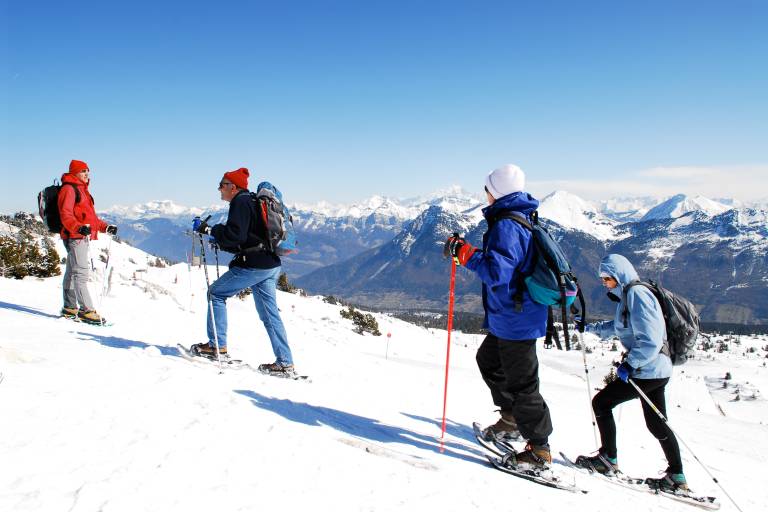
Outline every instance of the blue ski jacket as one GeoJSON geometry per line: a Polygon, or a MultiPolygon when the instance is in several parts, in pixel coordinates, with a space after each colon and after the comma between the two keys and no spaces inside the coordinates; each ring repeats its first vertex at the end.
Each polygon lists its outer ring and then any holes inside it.
{"type": "Polygon", "coordinates": [[[517,192],[498,199],[491,205],[483,209],[483,214],[488,224],[488,229],[484,235],[482,251],[476,251],[466,264],[466,268],[476,273],[482,282],[482,296],[485,315],[483,326],[498,338],[515,341],[535,339],[544,336],[546,331],[547,307],[532,300],[527,290],[523,291],[522,311],[516,311],[514,301],[520,275],[529,272],[533,265],[533,251],[529,250],[532,239],[531,232],[512,219],[502,219],[495,221],[496,216],[512,211],[522,213],[529,219],[540,203],[526,192],[517,192]]]}
{"type": "Polygon", "coordinates": [[[666,328],[660,304],[651,291],[643,286],[630,287],[626,297],[628,309],[627,327],[625,328],[622,316],[624,308],[623,289],[629,282],[639,279],[637,272],[629,261],[623,256],[616,254],[609,254],[602,259],[600,266],[600,273],[605,273],[616,279],[618,285],[611,293],[620,298],[613,320],[598,322],[588,325],[586,330],[607,339],[616,335],[627,352],[625,361],[634,369],[630,377],[636,379],[646,379],[669,378],[672,374],[672,363],[670,357],[661,352],[666,336],[666,328]]]}

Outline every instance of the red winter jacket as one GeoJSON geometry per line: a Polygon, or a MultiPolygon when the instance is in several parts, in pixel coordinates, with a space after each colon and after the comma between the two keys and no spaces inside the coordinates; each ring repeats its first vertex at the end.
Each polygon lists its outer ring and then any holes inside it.
{"type": "Polygon", "coordinates": [[[97,217],[94,207],[94,201],[88,190],[88,185],[83,182],[75,175],[66,173],[61,177],[62,184],[70,182],[73,186],[62,186],[58,195],[58,206],[63,227],[60,233],[62,239],[80,239],[85,238],[77,231],[82,225],[89,224],[92,230],[91,239],[98,239],[97,232],[105,232],[108,224],[97,217]],[[80,201],[76,202],[75,186],[80,195],[80,201]]]}

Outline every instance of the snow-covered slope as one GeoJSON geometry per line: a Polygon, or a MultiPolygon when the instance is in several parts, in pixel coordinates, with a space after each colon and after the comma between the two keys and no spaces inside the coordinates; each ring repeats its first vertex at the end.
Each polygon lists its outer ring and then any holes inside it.
{"type": "MultiPolygon", "coordinates": [[[[685,505],[612,486],[554,464],[554,470],[589,491],[588,495],[575,495],[538,486],[491,469],[472,437],[470,423],[495,421],[495,409],[475,367],[474,354],[482,336],[453,333],[444,455],[439,452],[446,331],[427,330],[375,313],[384,337],[359,336],[339,313],[341,307],[324,303],[320,297],[277,294],[299,371],[311,375],[312,383],[279,380],[244,370],[219,372],[212,364],[195,365],[179,357],[175,343],[190,344],[204,340],[206,302],[203,269],[148,267],[149,257],[134,248],[112,244],[115,271],[101,312],[115,323],[110,327],[89,326],[57,318],[61,297],[60,279],[0,280],[0,372],[4,375],[0,385],[0,511],[226,511],[280,508],[329,511],[440,510],[506,510],[510,507],[527,511],[578,510],[613,510],[619,503],[622,511],[683,510],[685,505]]],[[[761,393],[734,403],[715,387],[728,370],[732,384],[749,382],[750,389],[765,390],[768,383],[762,352],[748,354],[744,338],[738,348],[714,356],[707,353],[676,372],[668,397],[670,423],[744,510],[761,510],[768,496],[761,474],[768,451],[768,407],[761,393]]],[[[550,440],[553,448],[574,455],[595,450],[581,353],[540,350],[542,390],[552,411],[555,430],[550,440]]],[[[651,476],[665,466],[659,445],[646,430],[638,402],[630,402],[617,411],[621,465],[627,473],[651,476]]],[[[228,304],[231,354],[254,364],[272,360],[271,348],[251,302],[233,298],[228,304]]],[[[726,497],[685,449],[682,454],[690,483],[698,492],[726,497]]],[[[618,354],[589,336],[592,388],[618,354]]],[[[94,243],[94,294],[100,289],[103,265],[97,255],[108,246],[106,239],[94,243]]],[[[766,339],[754,339],[754,346],[766,345],[766,339]]]]}
{"type": "Polygon", "coordinates": [[[678,194],[656,206],[650,210],[642,217],[641,221],[675,218],[681,217],[687,213],[694,211],[700,211],[708,215],[716,215],[724,212],[731,208],[730,206],[717,202],[702,196],[697,196],[692,198],[682,194],[678,194]]]}
{"type": "Polygon", "coordinates": [[[565,228],[578,230],[589,234],[601,240],[611,239],[616,236],[613,229],[615,222],[598,212],[597,208],[591,203],[573,194],[563,191],[556,191],[541,200],[539,208],[539,214],[541,218],[553,221],[565,228]]]}

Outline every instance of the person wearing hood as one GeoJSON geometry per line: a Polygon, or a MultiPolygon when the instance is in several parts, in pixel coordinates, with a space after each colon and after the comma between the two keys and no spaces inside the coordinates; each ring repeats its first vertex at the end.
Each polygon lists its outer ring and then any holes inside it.
{"type": "Polygon", "coordinates": [[[76,318],[86,323],[101,324],[105,321],[96,311],[87,286],[90,270],[89,243],[91,239],[98,239],[98,232],[106,232],[113,235],[117,234],[117,226],[109,225],[98,217],[95,211],[93,198],[89,192],[90,170],[85,161],[71,160],[68,173],[63,174],[61,179],[62,183],[58,196],[58,208],[62,226],[60,234],[67,253],[65,271],[63,279],[63,305],[61,315],[68,318],[76,318]]]}
{"type": "Polygon", "coordinates": [[[549,409],[539,390],[538,362],[535,342],[546,333],[547,307],[533,301],[526,290],[522,290],[522,302],[518,293],[521,276],[530,271],[533,265],[532,235],[530,231],[514,220],[501,217],[512,212],[525,216],[529,221],[540,203],[525,191],[525,175],[518,166],[507,165],[489,173],[484,181],[489,206],[482,210],[488,225],[480,251],[461,237],[450,237],[446,242],[443,254],[452,256],[458,263],[476,274],[482,283],[482,297],[485,316],[483,327],[490,331],[477,351],[476,360],[481,374],[490,391],[494,403],[500,410],[500,420],[483,430],[483,436],[490,442],[493,438],[511,440],[521,436],[527,440],[526,450],[517,454],[517,464],[542,469],[552,464],[548,438],[553,429],[549,409]]]}
{"type": "MultiPolygon", "coordinates": [[[[599,269],[599,275],[608,292],[609,298],[618,303],[614,319],[588,324],[585,330],[605,339],[617,336],[625,350],[623,360],[616,370],[617,378],[595,395],[592,404],[601,438],[601,446],[595,456],[579,456],[576,463],[604,474],[610,474],[618,470],[616,427],[612,412],[617,405],[639,397],[637,390],[629,383],[629,378],[644,392],[662,414],[666,415],[665,388],[671,377],[673,367],[666,342],[666,327],[661,307],[653,292],[644,286],[631,286],[624,292],[628,285],[640,279],[633,265],[623,255],[609,254],[602,259],[599,269]]],[[[651,479],[663,490],[688,490],[677,440],[669,426],[657,415],[649,404],[640,400],[647,428],[660,444],[668,463],[663,478],[651,479]]]]}
{"type": "Polygon", "coordinates": [[[248,189],[249,171],[246,167],[224,173],[218,187],[222,200],[230,202],[226,223],[210,226],[204,221],[195,230],[201,234],[209,234],[224,251],[236,254],[229,264],[230,269],[209,286],[209,297],[212,307],[208,310],[207,329],[208,342],[196,344],[191,347],[192,352],[203,357],[216,358],[217,343],[219,354],[227,356],[227,317],[226,300],[244,289],[251,289],[258,316],[262,322],[271,342],[276,361],[259,365],[258,370],[276,376],[291,376],[295,374],[292,354],[276,300],[276,285],[281,269],[281,259],[277,254],[267,249],[264,243],[268,235],[264,218],[259,213],[248,189]]]}

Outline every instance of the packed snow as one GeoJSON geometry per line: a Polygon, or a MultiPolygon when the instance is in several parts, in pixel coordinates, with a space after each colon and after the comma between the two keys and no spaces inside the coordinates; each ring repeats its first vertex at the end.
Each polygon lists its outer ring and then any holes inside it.
{"type": "MultiPolygon", "coordinates": [[[[149,265],[156,259],[134,248],[101,239],[92,246],[94,297],[107,290],[100,310],[114,325],[99,328],[60,318],[61,278],[12,280],[0,277],[0,412],[0,511],[227,511],[279,509],[351,511],[418,510],[588,510],[657,511],[692,510],[689,505],[622,488],[565,468],[557,453],[586,454],[595,449],[582,353],[540,349],[542,391],[551,409],[555,430],[550,440],[556,460],[552,470],[590,493],[573,494],[536,485],[490,468],[470,429],[473,421],[490,424],[497,416],[473,358],[482,335],[452,334],[444,453],[439,452],[447,333],[420,327],[375,313],[383,336],[358,335],[339,313],[342,306],[327,304],[320,298],[279,292],[278,298],[299,372],[311,376],[311,383],[272,378],[245,369],[220,371],[210,362],[192,363],[180,357],[176,345],[204,342],[206,302],[204,270],[182,264],[163,268],[149,265]],[[114,272],[102,287],[108,246],[114,272]]],[[[763,510],[768,494],[763,472],[768,452],[766,337],[711,337],[712,348],[677,370],[668,393],[669,423],[743,510],[763,510]]],[[[659,446],[645,428],[639,403],[635,400],[617,409],[620,465],[627,474],[654,477],[666,466],[659,446]]],[[[232,299],[228,303],[231,354],[254,365],[273,360],[270,345],[250,299],[232,299]]],[[[736,509],[685,447],[682,455],[688,480],[697,493],[718,496],[724,511],[736,509]]],[[[609,343],[586,337],[592,394],[618,354],[609,343]]]]}

